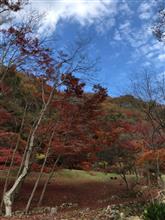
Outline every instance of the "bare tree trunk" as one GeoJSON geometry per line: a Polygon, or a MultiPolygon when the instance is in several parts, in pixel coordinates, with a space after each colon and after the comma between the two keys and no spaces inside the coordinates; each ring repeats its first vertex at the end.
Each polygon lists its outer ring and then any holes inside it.
{"type": "Polygon", "coordinates": [[[55,128],[54,128],[49,141],[48,146],[46,153],[45,158],[43,163],[38,177],[36,181],[30,197],[29,198],[25,211],[27,213],[28,213],[30,206],[36,190],[38,185],[43,173],[43,171],[45,167],[46,162],[50,151],[50,147],[52,140],[54,136],[55,130],[55,128]]]}
{"type": "Polygon", "coordinates": [[[30,196],[27,204],[25,209],[26,215],[28,213],[30,206],[36,190],[40,180],[42,176],[45,165],[47,160],[50,149],[51,148],[48,148],[45,156],[44,163],[43,163],[38,177],[33,188],[32,192],[30,196]]]}
{"type": "Polygon", "coordinates": [[[9,196],[5,194],[3,197],[4,202],[5,206],[5,210],[6,216],[12,216],[12,202],[10,197],[7,197],[9,196]]]}
{"type": "Polygon", "coordinates": [[[58,162],[60,158],[60,155],[59,155],[56,160],[52,168],[52,170],[47,179],[45,182],[42,192],[40,196],[40,198],[37,206],[40,207],[42,203],[45,192],[48,184],[53,176],[54,172],[55,169],[58,162]]]}
{"type": "MultiPolygon", "coordinates": [[[[42,203],[45,192],[46,192],[47,186],[53,176],[54,172],[54,171],[59,160],[61,156],[62,155],[58,155],[58,156],[52,168],[51,172],[48,177],[44,185],[42,192],[40,196],[40,198],[38,202],[38,205],[36,206],[40,207],[42,203]]],[[[64,141],[65,143],[66,140],[66,135],[64,141]]],[[[70,123],[70,128],[72,125],[72,123],[70,123]]],[[[75,116],[72,116],[72,121],[74,117],[75,116]]]]}
{"type": "MultiPolygon", "coordinates": [[[[29,144],[27,144],[24,151],[22,158],[21,163],[19,167],[19,169],[17,173],[16,179],[17,179],[22,171],[25,160],[26,154],[29,146],[27,145],[29,144]]],[[[29,133],[27,143],[31,142],[30,141],[30,139],[32,132],[33,128],[32,127],[29,133]]]]}
{"type": "Polygon", "coordinates": [[[51,93],[47,102],[43,107],[41,110],[39,117],[35,126],[34,127],[27,146],[27,150],[25,156],[25,160],[23,164],[23,168],[22,171],[18,177],[15,181],[12,187],[6,192],[5,193],[3,197],[4,204],[5,206],[5,210],[6,216],[11,216],[12,214],[12,205],[14,197],[15,192],[16,192],[20,185],[27,175],[29,171],[30,165],[30,160],[34,144],[35,135],[38,128],[44,115],[47,108],[52,98],[54,89],[52,89],[51,93]]]}
{"type": "Polygon", "coordinates": [[[5,207],[5,212],[6,216],[11,216],[12,214],[12,208],[13,198],[15,191],[19,186],[19,185],[23,180],[26,176],[28,174],[29,164],[28,160],[30,156],[30,151],[28,154],[25,162],[26,162],[25,166],[21,174],[15,182],[9,191],[5,192],[4,197],[3,195],[3,199],[5,207]]]}
{"type": "MultiPolygon", "coordinates": [[[[13,164],[15,156],[16,153],[19,145],[20,139],[20,134],[21,134],[25,119],[26,112],[27,108],[27,106],[26,104],[24,111],[23,118],[22,120],[20,129],[17,140],[14,151],[13,152],[9,168],[7,174],[5,181],[3,192],[3,196],[4,195],[7,189],[8,185],[8,183],[10,176],[11,171],[13,164]]],[[[3,198],[2,196],[1,206],[0,204],[0,208],[2,211],[3,203],[3,198]]]]}
{"type": "Polygon", "coordinates": [[[149,169],[147,172],[147,185],[149,185],[150,187],[151,183],[151,179],[149,169]]]}
{"type": "Polygon", "coordinates": [[[126,189],[129,190],[129,187],[126,175],[125,173],[122,173],[121,176],[124,181],[126,185],[126,189]]]}
{"type": "Polygon", "coordinates": [[[134,170],[136,178],[136,183],[139,183],[139,175],[135,166],[134,170]]]}

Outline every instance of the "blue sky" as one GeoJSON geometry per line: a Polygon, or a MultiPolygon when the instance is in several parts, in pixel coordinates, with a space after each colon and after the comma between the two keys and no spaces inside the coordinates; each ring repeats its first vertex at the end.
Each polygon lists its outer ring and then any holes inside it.
{"type": "Polygon", "coordinates": [[[165,45],[157,41],[153,36],[151,28],[154,23],[157,16],[157,12],[161,3],[157,0],[74,0],[31,0],[30,10],[34,9],[39,11],[41,13],[45,12],[45,16],[41,23],[40,34],[46,33],[51,36],[56,36],[59,40],[58,44],[62,46],[71,42],[76,38],[77,34],[92,38],[92,48],[90,52],[92,56],[100,57],[100,61],[98,65],[100,69],[96,76],[99,82],[103,85],[108,88],[109,94],[113,96],[117,96],[126,93],[130,85],[130,79],[134,77],[145,69],[155,71],[160,75],[165,73],[165,45]]]}

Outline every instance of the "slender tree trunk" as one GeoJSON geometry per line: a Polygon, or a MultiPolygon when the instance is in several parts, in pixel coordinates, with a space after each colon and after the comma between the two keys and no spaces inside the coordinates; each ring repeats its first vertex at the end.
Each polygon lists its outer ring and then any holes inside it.
{"type": "Polygon", "coordinates": [[[53,176],[54,172],[55,169],[58,162],[60,158],[60,155],[59,155],[56,160],[52,168],[52,170],[47,179],[45,182],[42,192],[40,196],[40,198],[37,206],[40,207],[42,203],[44,195],[46,191],[47,186],[53,176]]]}
{"type": "MultiPolygon", "coordinates": [[[[17,152],[20,141],[20,137],[22,130],[24,124],[25,118],[27,108],[27,104],[25,107],[25,108],[22,121],[21,124],[20,130],[18,136],[14,151],[13,152],[9,168],[7,174],[5,181],[3,192],[3,196],[4,195],[6,191],[8,186],[8,182],[10,177],[11,170],[13,165],[16,152],[17,152]]],[[[1,206],[0,204],[0,208],[2,211],[3,203],[3,198],[2,196],[1,206]]]]}
{"type": "Polygon", "coordinates": [[[156,160],[156,166],[157,170],[156,168],[157,183],[159,187],[164,187],[163,178],[161,177],[160,168],[160,161],[159,157],[160,159],[159,151],[158,149],[156,160]],[[159,181],[160,179],[160,183],[159,181]]]}
{"type": "Polygon", "coordinates": [[[54,128],[49,141],[48,146],[46,153],[45,158],[43,163],[38,177],[35,183],[34,187],[30,196],[26,207],[25,212],[28,213],[30,206],[36,190],[38,186],[40,180],[42,176],[46,162],[49,154],[50,150],[51,143],[54,136],[55,130],[56,127],[54,128]]]}
{"type": "Polygon", "coordinates": [[[12,214],[12,202],[10,198],[6,193],[3,197],[5,206],[5,210],[6,216],[11,216],[12,214]]]}
{"type": "Polygon", "coordinates": [[[147,170],[147,185],[149,185],[150,187],[151,183],[151,179],[149,170],[147,170]]]}
{"type": "Polygon", "coordinates": [[[15,181],[12,187],[6,192],[5,193],[3,197],[4,204],[5,206],[5,210],[6,216],[11,216],[12,214],[12,205],[15,193],[19,187],[19,186],[26,177],[29,171],[30,165],[30,160],[34,144],[35,135],[38,128],[40,124],[46,110],[49,103],[50,103],[50,99],[48,104],[48,102],[47,102],[42,109],[40,113],[40,115],[34,128],[30,137],[30,139],[28,145],[26,154],[24,164],[23,162],[23,167],[22,171],[18,177],[15,181]]]}
{"type": "Polygon", "coordinates": [[[126,185],[126,189],[129,190],[129,187],[126,175],[125,173],[122,173],[121,176],[124,181],[126,185]]]}
{"type": "Polygon", "coordinates": [[[135,166],[134,170],[136,178],[136,183],[140,182],[139,181],[139,175],[135,166]]]}
{"type": "MultiPolygon", "coordinates": [[[[38,202],[38,205],[36,206],[40,207],[42,203],[43,199],[44,196],[47,188],[47,186],[53,176],[54,172],[54,171],[59,160],[61,156],[62,155],[58,155],[58,156],[52,168],[52,170],[47,179],[45,182],[42,192],[40,196],[40,198],[38,202]]],[[[64,141],[65,143],[66,140],[66,135],[64,141]]],[[[72,125],[72,123],[70,123],[70,128],[72,125]]],[[[72,121],[74,117],[75,116],[72,116],[72,121]]]]}
{"type": "MultiPolygon", "coordinates": [[[[24,151],[23,154],[20,166],[19,167],[16,178],[17,179],[22,171],[25,160],[26,154],[28,150],[29,145],[27,144],[26,146],[24,151]]],[[[33,129],[32,127],[31,130],[28,136],[28,138],[27,143],[31,142],[30,141],[30,139],[33,129]]]]}
{"type": "Polygon", "coordinates": [[[20,182],[21,183],[28,173],[29,166],[27,165],[29,164],[28,161],[28,157],[30,157],[30,154],[28,154],[25,162],[26,162],[25,166],[21,174],[15,182],[9,191],[5,192],[5,193],[3,197],[5,208],[5,212],[6,216],[11,216],[12,214],[12,208],[13,198],[15,191],[19,186],[20,182]]]}
{"type": "Polygon", "coordinates": [[[33,149],[36,132],[40,124],[47,109],[47,108],[51,101],[53,97],[55,89],[55,87],[53,87],[48,99],[48,100],[44,105],[40,112],[39,116],[30,136],[27,146],[25,155],[25,159],[23,163],[23,167],[21,172],[17,179],[15,181],[13,185],[10,189],[10,190],[5,193],[3,197],[5,208],[6,216],[11,216],[12,214],[12,202],[14,199],[15,193],[18,189],[21,183],[23,182],[27,175],[29,171],[30,165],[30,160],[33,149]]]}
{"type": "Polygon", "coordinates": [[[46,153],[45,158],[43,163],[38,177],[33,188],[32,192],[30,196],[27,204],[25,210],[26,215],[28,212],[33,198],[36,190],[38,186],[40,180],[42,176],[45,165],[47,160],[50,149],[51,148],[48,148],[46,153]]]}

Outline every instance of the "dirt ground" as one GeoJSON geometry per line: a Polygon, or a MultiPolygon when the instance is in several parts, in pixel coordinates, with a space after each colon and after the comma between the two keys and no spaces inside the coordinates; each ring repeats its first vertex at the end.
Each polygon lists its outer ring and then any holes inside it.
{"type": "MultiPolygon", "coordinates": [[[[103,200],[103,201],[110,198],[115,195],[115,198],[117,198],[114,202],[119,202],[124,199],[118,198],[119,197],[123,197],[121,196],[127,193],[127,192],[124,185],[121,180],[111,180],[109,183],[97,182],[75,183],[70,183],[72,184],[60,182],[51,182],[48,186],[47,190],[45,194],[43,202],[43,206],[59,206],[63,203],[77,203],[79,207],[97,207],[98,205],[98,201],[103,200]]],[[[17,199],[16,202],[14,209],[22,209],[24,208],[27,201],[33,188],[34,183],[30,182],[24,184],[21,190],[20,195],[17,199]]],[[[32,207],[35,206],[38,201],[43,186],[42,182],[38,187],[32,203],[32,207]]],[[[3,183],[1,180],[0,185],[0,189],[3,189],[3,183]]]]}
{"type": "MultiPolygon", "coordinates": [[[[135,197],[135,195],[129,193],[126,189],[125,185],[119,177],[117,180],[111,180],[108,182],[86,182],[82,183],[74,182],[69,183],[56,181],[50,183],[45,194],[42,206],[45,207],[57,207],[58,209],[57,213],[55,218],[48,216],[48,217],[41,215],[36,215],[32,217],[29,216],[28,219],[39,219],[43,220],[50,219],[54,220],[55,219],[77,219],[75,220],[82,219],[93,219],[91,218],[80,218],[78,217],[82,210],[87,215],[94,215],[99,209],[107,206],[108,205],[126,203],[139,199],[135,197]]],[[[25,207],[31,192],[33,188],[34,182],[30,181],[24,184],[21,190],[20,195],[17,199],[14,206],[14,210],[23,210],[25,207]]],[[[31,210],[36,206],[44,183],[40,183],[32,203],[31,210]]],[[[3,186],[3,182],[1,179],[0,183],[1,195],[2,193],[3,186]]],[[[11,219],[19,219],[17,216],[11,219]]],[[[3,219],[2,216],[0,219],[3,219]]]]}

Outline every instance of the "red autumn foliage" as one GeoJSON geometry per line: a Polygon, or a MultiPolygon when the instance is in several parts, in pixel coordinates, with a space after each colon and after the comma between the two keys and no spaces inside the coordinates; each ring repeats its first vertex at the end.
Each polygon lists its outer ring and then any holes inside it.
{"type": "MultiPolygon", "coordinates": [[[[13,154],[13,150],[12,150],[8,148],[0,147],[0,165],[10,165],[10,162],[13,154]]],[[[13,166],[17,166],[15,165],[19,166],[21,162],[21,158],[22,159],[20,154],[18,153],[16,153],[14,159],[14,161],[13,166]]]]}
{"type": "Polygon", "coordinates": [[[11,114],[8,112],[2,107],[0,109],[0,125],[2,125],[9,121],[10,119],[11,121],[11,114]]]}
{"type": "Polygon", "coordinates": [[[40,139],[42,139],[43,145],[45,150],[48,144],[49,138],[54,128],[55,132],[51,144],[51,152],[48,159],[48,164],[52,163],[57,156],[60,155],[65,158],[68,157],[72,158],[76,156],[77,158],[74,164],[78,164],[85,161],[91,164],[98,158],[91,156],[102,150],[103,146],[103,141],[97,139],[96,134],[98,132],[99,122],[100,121],[96,119],[101,116],[102,112],[101,104],[105,99],[107,95],[105,90],[99,85],[95,86],[95,93],[90,95],[83,94],[83,90],[84,84],[81,83],[79,79],[70,74],[62,77],[65,88],[66,88],[64,93],[58,93],[51,105],[51,109],[55,108],[56,112],[58,116],[54,121],[50,119],[50,122],[42,123],[38,130],[37,134],[40,139]],[[81,157],[82,153],[85,156],[81,157]]]}

